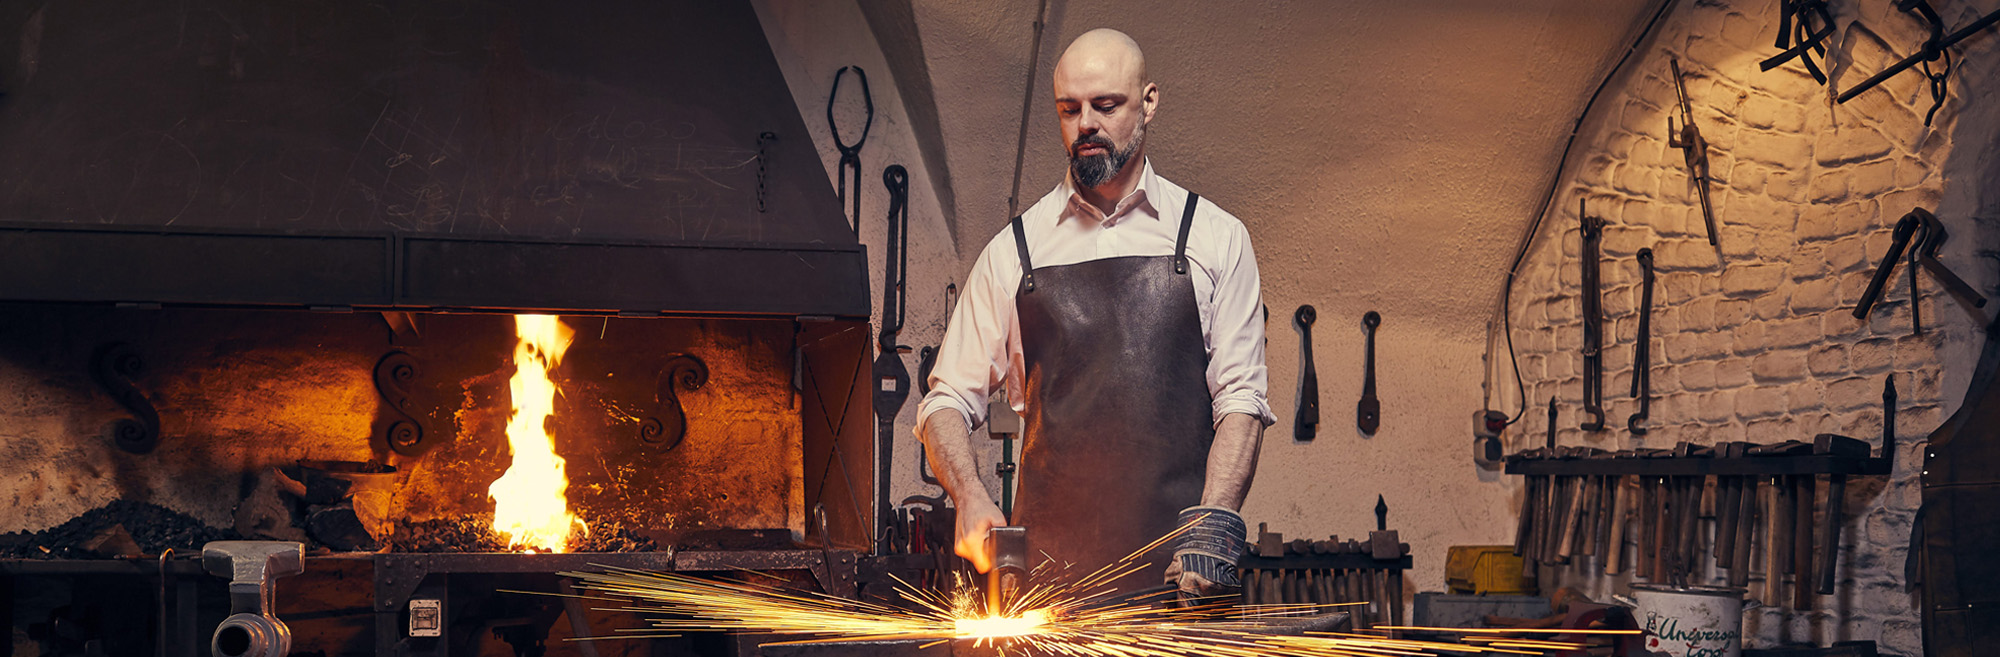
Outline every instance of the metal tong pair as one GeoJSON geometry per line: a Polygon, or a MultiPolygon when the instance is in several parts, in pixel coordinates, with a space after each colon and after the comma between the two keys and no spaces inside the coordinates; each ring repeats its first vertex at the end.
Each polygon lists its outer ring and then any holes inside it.
{"type": "Polygon", "coordinates": [[[1879,301],[1898,260],[1908,249],[1908,273],[1911,291],[1911,318],[1914,333],[1921,335],[1923,331],[1918,300],[1916,269],[1920,266],[1942,285],[1948,293],[1970,309],[1982,309],[1988,300],[1937,259],[1937,252],[1948,238],[1948,233],[1936,216],[1922,208],[1914,208],[1896,223],[1892,233],[1892,242],[1853,312],[1855,318],[1865,320],[1875,304],[1879,301]]]}

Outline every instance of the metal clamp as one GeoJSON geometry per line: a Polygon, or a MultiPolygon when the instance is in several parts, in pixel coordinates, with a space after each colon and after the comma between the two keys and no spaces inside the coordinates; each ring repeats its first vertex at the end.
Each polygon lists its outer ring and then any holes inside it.
{"type": "Polygon", "coordinates": [[[264,541],[215,541],[204,545],[202,554],[204,569],[212,575],[231,578],[229,589],[232,614],[217,626],[211,641],[212,654],[224,657],[284,657],[290,653],[291,634],[288,627],[275,616],[274,580],[303,572],[303,545],[296,542],[264,541]]]}

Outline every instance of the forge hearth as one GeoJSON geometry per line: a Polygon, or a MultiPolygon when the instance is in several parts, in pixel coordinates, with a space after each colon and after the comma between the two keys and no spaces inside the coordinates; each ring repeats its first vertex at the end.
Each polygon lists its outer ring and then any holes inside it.
{"type": "Polygon", "coordinates": [[[31,418],[12,448],[25,474],[9,484],[29,527],[54,528],[0,538],[0,595],[45,588],[68,591],[68,603],[33,612],[48,627],[84,627],[88,619],[169,617],[167,633],[103,629],[77,634],[77,642],[193,655],[226,610],[223,582],[190,567],[203,544],[220,538],[303,542],[306,572],[278,583],[280,617],[293,616],[298,651],[332,654],[458,654],[497,637],[521,645],[610,632],[625,621],[565,607],[559,599],[506,591],[562,592],[562,570],[633,568],[726,575],[744,570],[775,571],[798,586],[853,596],[864,577],[856,550],[868,548],[870,498],[866,324],[819,319],[565,317],[574,341],[550,376],[558,391],[547,427],[566,466],[568,506],[588,528],[566,554],[522,554],[493,530],[490,485],[507,470],[514,318],[503,314],[427,314],[386,318],[383,314],[0,304],[0,378],[29,393],[0,400],[16,416],[31,418]],[[371,516],[389,518],[385,543],[336,545],[313,519],[346,518],[353,539],[371,516]],[[435,600],[449,626],[439,638],[409,635],[410,614],[435,600]],[[119,368],[128,396],[121,398],[97,376],[108,344],[134,365],[119,368]],[[137,423],[155,431],[150,450],[133,451],[117,430],[137,423]],[[132,537],[130,543],[96,541],[110,526],[132,537]],[[581,626],[553,624],[570,616],[591,618],[581,626]],[[421,439],[399,443],[413,428],[421,439]]]}
{"type": "MultiPolygon", "coordinates": [[[[27,380],[36,394],[13,402],[48,422],[27,428],[13,448],[33,475],[16,491],[30,527],[59,524],[113,498],[150,502],[185,512],[213,526],[227,527],[257,473],[303,460],[383,462],[395,468],[390,516],[414,523],[492,511],[486,489],[511,463],[505,437],[514,332],[505,315],[421,315],[412,335],[398,335],[375,314],[0,306],[0,359],[11,365],[0,375],[27,380]],[[158,413],[158,447],[132,455],[107,438],[114,425],[138,416],[117,403],[90,378],[90,360],[104,344],[121,344],[145,361],[129,383],[158,413]],[[386,357],[407,363],[400,406],[386,403],[375,372],[386,357]],[[397,424],[415,424],[423,432],[422,449],[408,455],[390,443],[397,424]]],[[[548,427],[567,466],[569,503],[580,518],[632,529],[719,528],[805,530],[802,402],[792,383],[810,364],[794,356],[795,324],[788,321],[597,318],[571,318],[576,340],[553,376],[559,390],[548,427]],[[689,390],[674,379],[692,356],[708,375],[701,388],[689,390]],[[661,424],[683,427],[672,443],[658,439],[661,424]]]]}

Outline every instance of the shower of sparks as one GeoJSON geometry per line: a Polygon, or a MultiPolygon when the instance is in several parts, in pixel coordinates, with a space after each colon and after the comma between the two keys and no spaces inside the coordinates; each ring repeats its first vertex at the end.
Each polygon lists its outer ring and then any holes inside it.
{"type": "MultiPolygon", "coordinates": [[[[1024,653],[1088,657],[1385,657],[1468,653],[1531,655],[1585,649],[1582,644],[1519,637],[1485,630],[1446,629],[1473,634],[1462,643],[1394,638],[1377,634],[1309,632],[1303,635],[1273,635],[1268,621],[1294,620],[1341,605],[1275,605],[1240,607],[1228,600],[1177,608],[1156,603],[1174,591],[1125,598],[1110,587],[1121,578],[1150,568],[1140,556],[1176,535],[1179,531],[1080,578],[1048,561],[1034,569],[1028,588],[992,611],[975,584],[960,576],[948,592],[920,589],[897,579],[902,606],[846,599],[819,593],[786,589],[776,580],[731,581],[626,569],[603,572],[564,572],[594,599],[624,603],[611,611],[634,612],[652,618],[650,627],[630,630],[613,638],[665,637],[688,631],[736,631],[800,636],[796,643],[897,640],[931,641],[921,647],[958,639],[1024,653]]],[[[1638,634],[1634,631],[1598,632],[1592,634],[1638,634]]]]}

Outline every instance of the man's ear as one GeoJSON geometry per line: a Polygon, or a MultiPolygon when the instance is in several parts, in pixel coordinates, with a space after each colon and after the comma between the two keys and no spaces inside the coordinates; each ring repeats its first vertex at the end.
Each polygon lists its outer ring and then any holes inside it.
{"type": "Polygon", "coordinates": [[[1143,121],[1149,125],[1154,116],[1158,107],[1160,91],[1157,84],[1148,82],[1142,90],[1142,106],[1144,114],[1143,121]]]}

